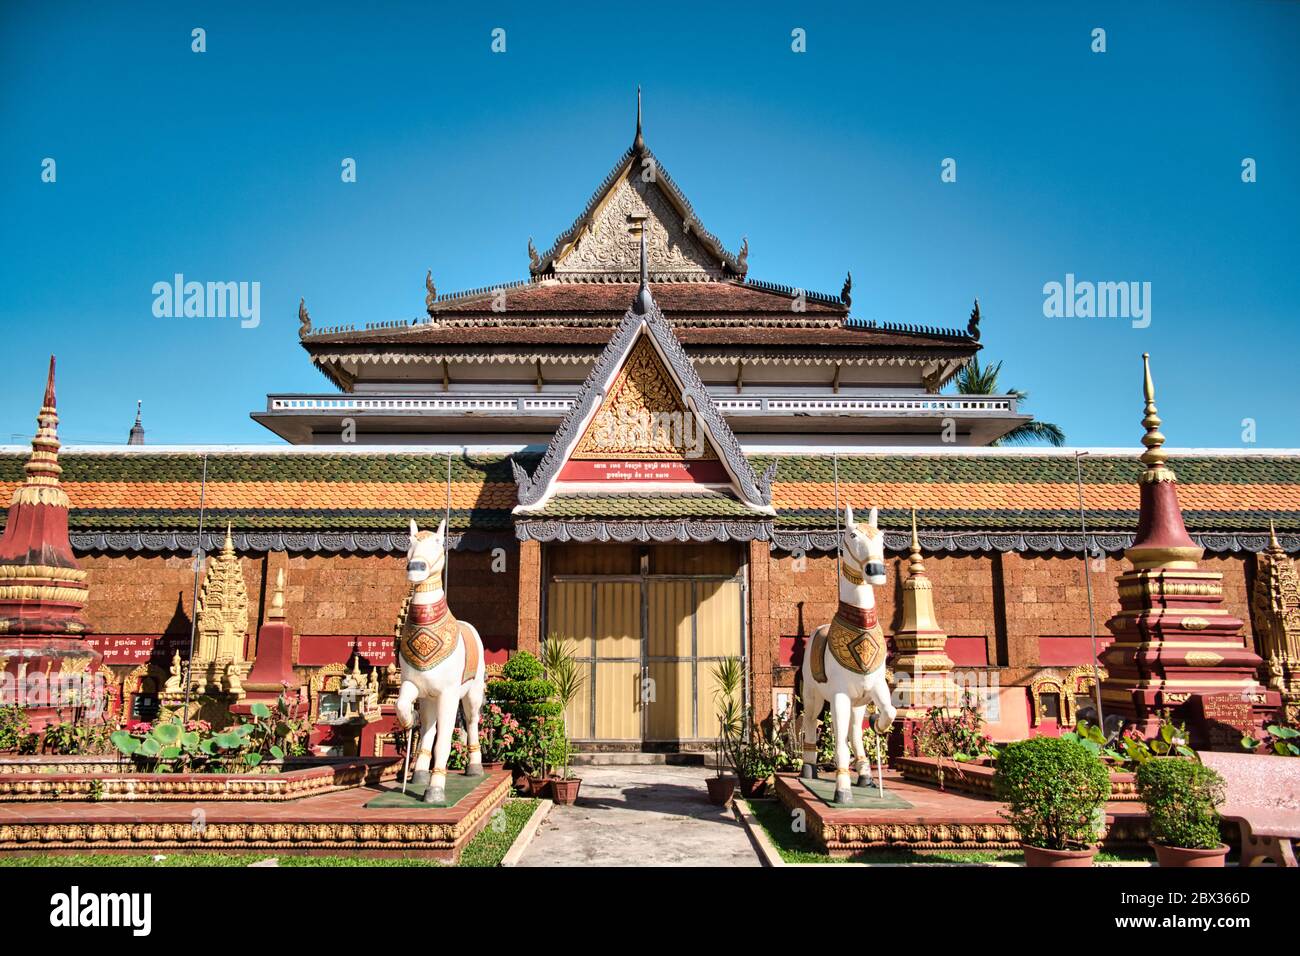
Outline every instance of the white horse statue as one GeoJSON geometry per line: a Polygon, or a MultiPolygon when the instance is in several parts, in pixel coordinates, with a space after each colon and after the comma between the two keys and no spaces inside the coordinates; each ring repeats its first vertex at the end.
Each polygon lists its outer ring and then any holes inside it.
{"type": "Polygon", "coordinates": [[[850,739],[857,762],[860,786],[870,785],[870,766],[863,748],[862,731],[868,703],[875,703],[874,726],[878,733],[887,731],[896,715],[885,676],[886,642],[876,611],[873,587],[885,584],[884,535],[877,525],[877,510],[873,507],[866,526],[855,523],[852,506],[844,508],[845,525],[840,546],[839,605],[832,622],[816,629],[801,662],[804,710],[802,778],[815,780],[817,756],[817,722],[825,703],[830,702],[836,741],[836,803],[848,803],[852,801],[849,762],[850,739]]]}
{"type": "Polygon", "coordinates": [[[458,707],[463,704],[468,738],[469,761],[465,773],[470,777],[484,774],[478,739],[479,717],[485,694],[484,650],[480,636],[472,625],[456,619],[448,609],[443,585],[446,525],[445,519],[436,532],[420,531],[414,519],[410,521],[406,576],[413,586],[398,640],[401,682],[395,709],[403,730],[415,724],[415,704],[419,705],[420,742],[411,785],[425,787],[423,799],[429,803],[444,803],[446,772],[458,707]]]}

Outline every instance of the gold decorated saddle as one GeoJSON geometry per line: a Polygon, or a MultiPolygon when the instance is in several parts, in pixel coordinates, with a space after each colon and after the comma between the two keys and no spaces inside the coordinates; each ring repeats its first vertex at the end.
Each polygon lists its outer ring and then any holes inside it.
{"type": "Polygon", "coordinates": [[[403,661],[418,670],[427,672],[448,659],[459,642],[465,649],[463,681],[468,681],[475,675],[479,662],[478,643],[470,639],[450,611],[444,597],[433,604],[409,604],[398,636],[398,650],[403,661]]]}
{"type": "Polygon", "coordinates": [[[883,631],[874,608],[867,609],[859,608],[841,601],[829,627],[815,631],[811,649],[811,674],[818,683],[826,683],[825,657],[828,647],[837,664],[852,673],[865,675],[879,669],[886,661],[886,643],[883,631]]]}

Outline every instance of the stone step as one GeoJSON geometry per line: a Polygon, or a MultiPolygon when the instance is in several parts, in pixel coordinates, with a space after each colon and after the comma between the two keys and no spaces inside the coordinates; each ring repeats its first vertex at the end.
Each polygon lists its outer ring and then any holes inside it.
{"type": "Polygon", "coordinates": [[[571,754],[570,763],[574,766],[664,765],[691,766],[705,766],[706,755],[699,753],[654,753],[634,751],[635,752],[582,752],[571,754]]]}

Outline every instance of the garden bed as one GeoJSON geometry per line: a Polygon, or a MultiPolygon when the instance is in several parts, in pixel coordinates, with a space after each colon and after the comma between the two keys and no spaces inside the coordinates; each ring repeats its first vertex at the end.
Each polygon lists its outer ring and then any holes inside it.
{"type": "Polygon", "coordinates": [[[46,757],[14,757],[3,762],[10,765],[0,771],[0,802],[71,801],[287,801],[395,779],[400,765],[399,758],[288,758],[283,764],[244,773],[142,773],[135,770],[130,762],[112,758],[46,757]]]}
{"type": "MultiPolygon", "coordinates": [[[[956,762],[945,759],[942,763],[942,789],[997,800],[994,783],[995,767],[989,762],[956,762]]],[[[891,764],[907,780],[940,788],[940,759],[931,757],[898,756],[892,759],[891,764]]],[[[1139,801],[1134,773],[1110,770],[1111,801],[1124,802],[1139,801]]]]}

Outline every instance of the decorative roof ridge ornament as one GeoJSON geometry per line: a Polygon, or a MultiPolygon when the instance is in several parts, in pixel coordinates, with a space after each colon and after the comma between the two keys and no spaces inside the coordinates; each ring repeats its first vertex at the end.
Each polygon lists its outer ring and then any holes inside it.
{"type": "Polygon", "coordinates": [[[846,273],[846,277],[840,293],[840,300],[847,308],[851,308],[852,296],[851,298],[852,282],[851,271],[846,273]]]}
{"type": "Polygon", "coordinates": [[[1205,550],[1196,545],[1186,530],[1178,499],[1176,476],[1166,463],[1170,454],[1164,449],[1165,437],[1159,430],[1162,421],[1158,415],[1148,353],[1143,353],[1144,434],[1142,442],[1146,449],[1139,459],[1146,467],[1139,479],[1140,502],[1138,527],[1134,543],[1125,553],[1136,569],[1195,568],[1205,550]]]}
{"type": "Polygon", "coordinates": [[[432,279],[432,274],[431,269],[427,271],[425,284],[426,288],[426,310],[431,317],[434,314],[437,297],[437,292],[436,287],[432,279]]]}
{"type": "Polygon", "coordinates": [[[977,342],[980,340],[980,322],[981,318],[979,301],[976,296],[967,326],[967,334],[977,342]]]}
{"type": "Polygon", "coordinates": [[[649,286],[645,232],[644,223],[640,229],[640,285],[631,309],[638,315],[646,315],[654,305],[654,301],[649,286]]]}
{"type": "Polygon", "coordinates": [[[305,298],[300,297],[300,304],[298,314],[300,324],[299,333],[300,339],[312,334],[312,325],[311,318],[305,305],[305,298]]]}
{"type": "Polygon", "coordinates": [[[635,154],[639,155],[643,153],[645,149],[645,143],[642,130],[642,98],[640,84],[637,87],[637,108],[636,129],[632,149],[635,154]]]}

